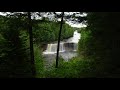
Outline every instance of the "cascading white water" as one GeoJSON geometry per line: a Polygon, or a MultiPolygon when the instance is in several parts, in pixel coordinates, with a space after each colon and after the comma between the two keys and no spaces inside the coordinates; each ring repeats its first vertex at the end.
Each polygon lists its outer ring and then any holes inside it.
{"type": "MultiPolygon", "coordinates": [[[[72,51],[77,51],[77,47],[78,47],[77,43],[60,43],[59,52],[72,51]]],[[[46,51],[42,53],[45,54],[53,54],[57,53],[57,44],[48,44],[47,47],[46,51]]]]}
{"type": "MultiPolygon", "coordinates": [[[[62,42],[60,43],[59,52],[72,51],[77,51],[78,47],[78,42],[80,38],[80,32],[79,34],[76,30],[73,35],[73,37],[72,37],[65,42],[62,42]]],[[[47,49],[42,53],[44,54],[53,54],[57,53],[57,43],[53,43],[55,44],[49,44],[47,45],[47,49]]]]}
{"type": "Polygon", "coordinates": [[[78,43],[74,43],[74,47],[73,51],[77,51],[78,47],[78,43]]]}
{"type": "MultiPolygon", "coordinates": [[[[47,54],[53,54],[57,53],[57,44],[56,43],[54,44],[48,44],[47,47],[46,51],[42,53],[47,54]]],[[[64,52],[65,50],[64,43],[60,43],[59,52],[64,52]]]]}

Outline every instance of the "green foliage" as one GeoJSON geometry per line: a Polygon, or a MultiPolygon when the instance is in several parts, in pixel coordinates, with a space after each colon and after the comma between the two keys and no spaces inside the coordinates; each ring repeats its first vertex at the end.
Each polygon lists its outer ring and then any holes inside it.
{"type": "Polygon", "coordinates": [[[38,45],[34,44],[34,55],[35,59],[36,73],[36,78],[42,77],[41,78],[43,77],[44,69],[44,61],[40,47],[38,45]]]}
{"type": "Polygon", "coordinates": [[[56,68],[52,68],[51,70],[46,70],[45,73],[45,78],[80,78],[93,77],[92,72],[93,72],[92,61],[91,61],[87,59],[88,60],[83,60],[83,59],[79,57],[76,57],[72,59],[68,62],[66,62],[62,59],[60,59],[59,66],[56,70],[56,68]]]}
{"type": "MultiPolygon", "coordinates": [[[[7,17],[0,16],[0,77],[15,77],[20,78],[27,77],[32,77],[31,67],[32,65],[31,64],[29,52],[29,39],[27,29],[27,20],[26,18],[22,16],[18,16],[14,15],[15,16],[7,17]]],[[[74,58],[69,62],[64,62],[63,59],[60,59],[60,65],[58,69],[53,68],[50,70],[49,71],[44,69],[44,58],[43,60],[41,49],[39,45],[41,43],[46,43],[50,42],[55,41],[59,38],[58,37],[60,26],[60,22],[58,22],[48,21],[47,19],[43,18],[44,19],[40,21],[38,20],[33,20],[33,26],[34,46],[35,65],[36,67],[36,77],[39,78],[37,77],[44,78],[42,77],[50,78],[48,77],[69,78],[78,78],[86,75],[88,74],[83,74],[83,72],[85,73],[89,72],[91,63],[88,61],[84,61],[79,58],[74,58]],[[34,22],[37,22],[35,25],[34,22]]],[[[67,24],[65,22],[63,25],[62,31],[61,40],[64,39],[71,37],[73,34],[74,29],[67,24]]],[[[88,37],[91,32],[83,32],[83,36],[82,37],[84,43],[85,44],[81,46],[81,49],[83,49],[83,47],[87,42],[89,37],[88,37]]]]}
{"type": "Polygon", "coordinates": [[[40,42],[44,42],[44,41],[48,42],[49,41],[55,40],[55,35],[54,37],[53,30],[51,28],[52,25],[46,22],[47,23],[43,22],[42,24],[38,24],[38,27],[35,27],[35,30],[33,27],[33,33],[35,41],[40,42]]]}
{"type": "Polygon", "coordinates": [[[91,31],[86,28],[83,28],[80,30],[81,34],[81,39],[79,40],[78,47],[78,51],[79,55],[81,55],[85,57],[87,56],[87,58],[89,54],[90,55],[94,53],[92,52],[91,54],[91,49],[87,49],[91,46],[90,40],[92,39],[91,35],[91,31]]]}
{"type": "Polygon", "coordinates": [[[81,39],[79,43],[79,54],[84,56],[88,58],[92,58],[94,61],[93,65],[94,67],[94,75],[97,77],[119,77],[120,73],[119,74],[120,66],[120,60],[119,62],[120,56],[119,57],[120,51],[120,47],[119,49],[120,41],[120,36],[119,38],[120,31],[119,33],[120,27],[119,25],[120,21],[120,13],[118,12],[90,12],[92,13],[88,13],[87,20],[88,18],[88,26],[85,31],[81,31],[81,39]]]}
{"type": "Polygon", "coordinates": [[[31,75],[31,66],[29,57],[28,42],[27,43],[28,37],[25,31],[22,31],[25,29],[19,25],[23,24],[22,23],[20,18],[16,18],[12,17],[14,18],[2,18],[4,19],[0,22],[2,23],[0,26],[1,30],[0,31],[1,31],[1,35],[0,35],[2,38],[0,40],[1,45],[0,46],[1,50],[0,48],[0,77],[20,77],[18,78],[27,77],[31,77],[32,73],[31,75]]]}
{"type": "Polygon", "coordinates": [[[73,36],[73,32],[74,32],[73,28],[71,27],[67,24],[63,24],[62,33],[61,35],[61,39],[64,39],[69,38],[73,36]]]}
{"type": "MultiPolygon", "coordinates": [[[[56,22],[44,20],[45,21],[40,21],[38,24],[33,27],[33,33],[34,39],[36,43],[44,42],[45,43],[57,40],[58,38],[60,26],[60,23],[58,22],[56,22]]],[[[63,24],[62,32],[61,39],[61,40],[67,38],[71,37],[73,35],[73,31],[72,27],[71,27],[67,24],[63,24]]]]}

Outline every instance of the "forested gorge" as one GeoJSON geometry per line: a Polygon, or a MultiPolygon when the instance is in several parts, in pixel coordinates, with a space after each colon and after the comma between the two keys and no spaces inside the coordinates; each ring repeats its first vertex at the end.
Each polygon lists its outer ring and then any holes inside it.
{"type": "MultiPolygon", "coordinates": [[[[120,12],[87,12],[86,21],[87,19],[87,27],[82,28],[78,29],[81,34],[81,39],[79,40],[77,53],[78,51],[78,56],[71,59],[67,62],[65,62],[60,56],[59,61],[59,67],[57,68],[56,69],[54,64],[49,71],[44,68],[44,59],[42,55],[42,47],[40,47],[50,42],[57,41],[58,39],[59,32],[60,26],[60,21],[51,21],[47,18],[43,18],[39,20],[32,19],[33,39],[35,65],[36,71],[36,76],[34,77],[41,78],[89,78],[87,77],[108,78],[116,78],[120,77],[120,24],[120,12]]],[[[16,78],[32,77],[32,70],[31,72],[32,65],[30,59],[30,51],[28,27],[28,21],[27,17],[23,15],[3,16],[1,14],[0,19],[0,77],[18,77],[16,78]]],[[[74,31],[74,28],[67,24],[66,24],[64,20],[62,28],[61,40],[66,39],[72,36],[74,31]]]]}
{"type": "MultiPolygon", "coordinates": [[[[32,77],[32,73],[31,69],[32,65],[30,59],[30,52],[29,37],[28,24],[28,20],[26,16],[15,15],[11,15],[9,16],[0,16],[0,76],[3,77],[32,77]]],[[[33,40],[35,52],[35,60],[36,58],[38,59],[42,58],[42,56],[40,57],[41,52],[40,47],[41,49],[42,44],[46,44],[49,42],[54,41],[58,39],[59,29],[59,24],[60,22],[49,21],[47,18],[43,18],[42,20],[32,20],[33,27],[33,40]]],[[[73,29],[69,25],[64,23],[63,25],[63,29],[61,39],[71,37],[73,33],[73,29]]],[[[42,65],[40,62],[41,67],[42,65]]],[[[41,60],[40,60],[41,63],[42,62],[41,60]]],[[[40,63],[37,61],[36,62],[40,63]]]]}

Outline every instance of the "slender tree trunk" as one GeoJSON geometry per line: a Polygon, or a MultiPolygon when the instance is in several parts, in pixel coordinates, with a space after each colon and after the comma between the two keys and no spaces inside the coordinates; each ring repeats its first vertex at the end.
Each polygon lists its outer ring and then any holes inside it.
{"type": "Polygon", "coordinates": [[[57,49],[56,62],[56,68],[58,68],[58,64],[59,56],[59,49],[60,43],[61,33],[62,29],[63,21],[64,12],[62,12],[61,22],[60,27],[59,35],[58,40],[57,49]]]}
{"type": "Polygon", "coordinates": [[[32,68],[31,67],[33,76],[34,78],[36,74],[35,64],[34,57],[33,41],[32,27],[31,16],[31,15],[30,11],[29,13],[28,11],[28,21],[29,25],[28,23],[29,32],[30,46],[30,56],[32,68]]]}

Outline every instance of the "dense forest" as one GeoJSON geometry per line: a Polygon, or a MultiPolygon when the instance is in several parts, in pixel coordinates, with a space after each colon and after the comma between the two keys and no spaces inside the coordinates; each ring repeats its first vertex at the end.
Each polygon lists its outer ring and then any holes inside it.
{"type": "MultiPolygon", "coordinates": [[[[86,21],[87,19],[87,27],[78,29],[78,32],[81,33],[81,39],[79,40],[77,53],[79,55],[69,60],[69,62],[65,62],[63,58],[59,57],[59,67],[55,69],[55,63],[52,65],[54,66],[49,69],[45,69],[44,66],[44,59],[42,55],[42,47],[40,46],[43,46],[48,43],[59,40],[58,39],[60,26],[61,21],[51,21],[47,18],[43,18],[39,20],[32,19],[32,27],[34,52],[35,58],[34,56],[35,62],[36,76],[33,76],[31,71],[32,65],[30,59],[29,33],[28,28],[28,18],[25,17],[27,16],[22,15],[0,16],[0,77],[15,77],[22,78],[27,77],[48,78],[86,78],[90,77],[105,78],[116,78],[120,77],[120,60],[119,62],[120,56],[119,57],[120,51],[120,24],[119,26],[120,13],[118,12],[87,12],[86,21]]],[[[61,40],[66,39],[72,36],[75,29],[63,21],[62,28],[61,40]]]]}
{"type": "MultiPolygon", "coordinates": [[[[32,70],[31,72],[32,65],[30,59],[30,52],[29,47],[30,49],[29,42],[29,32],[27,28],[28,28],[28,21],[26,17],[24,16],[16,15],[10,16],[0,16],[0,68],[0,76],[3,77],[32,77],[32,70]]],[[[40,56],[41,52],[41,47],[43,44],[47,44],[49,42],[54,41],[58,39],[59,29],[59,24],[60,22],[49,21],[47,18],[43,18],[42,20],[36,20],[34,19],[32,20],[33,24],[33,41],[35,53],[35,60],[38,59],[40,59],[40,67],[42,66],[42,62],[40,58],[42,58],[42,56],[40,56]]],[[[71,37],[73,34],[73,28],[68,25],[69,24],[64,23],[61,37],[61,40],[64,39],[71,37]]],[[[39,60],[35,62],[38,62],[39,64],[39,60]]]]}
{"type": "MultiPolygon", "coordinates": [[[[50,21],[46,19],[42,18],[44,19],[39,21],[41,22],[39,23],[33,27],[33,31],[34,41],[37,43],[41,43],[39,42],[46,43],[53,41],[56,41],[58,38],[60,26],[60,21],[56,22],[50,21]]],[[[63,27],[62,33],[61,36],[61,40],[66,39],[72,36],[73,34],[73,28],[69,25],[64,22],[63,27]]]]}

